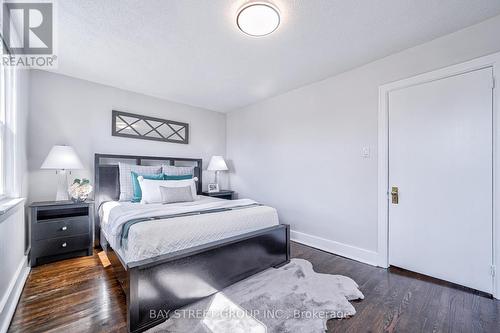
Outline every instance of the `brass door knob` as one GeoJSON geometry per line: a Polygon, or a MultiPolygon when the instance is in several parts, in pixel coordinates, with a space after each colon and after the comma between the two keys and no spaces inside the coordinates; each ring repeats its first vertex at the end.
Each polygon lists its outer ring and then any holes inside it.
{"type": "Polygon", "coordinates": [[[399,200],[399,198],[398,187],[392,187],[391,192],[391,200],[393,204],[398,204],[399,200]]]}

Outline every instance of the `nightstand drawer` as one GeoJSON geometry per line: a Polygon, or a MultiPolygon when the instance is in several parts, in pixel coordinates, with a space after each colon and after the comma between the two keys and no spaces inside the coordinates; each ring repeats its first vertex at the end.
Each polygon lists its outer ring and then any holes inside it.
{"type": "Polygon", "coordinates": [[[46,221],[34,223],[34,232],[35,240],[49,239],[53,238],[73,236],[81,234],[89,234],[89,217],[85,216],[81,217],[68,218],[57,220],[51,220],[50,222],[46,221]]]}
{"type": "Polygon", "coordinates": [[[89,234],[84,235],[72,237],[65,237],[43,240],[38,241],[34,244],[33,244],[36,248],[37,253],[39,257],[50,256],[79,250],[83,250],[87,249],[89,245],[90,239],[89,234]]]}
{"type": "Polygon", "coordinates": [[[203,190],[202,195],[211,197],[215,197],[220,199],[233,200],[234,198],[234,191],[226,190],[221,190],[218,192],[210,192],[204,191],[203,190]]]}

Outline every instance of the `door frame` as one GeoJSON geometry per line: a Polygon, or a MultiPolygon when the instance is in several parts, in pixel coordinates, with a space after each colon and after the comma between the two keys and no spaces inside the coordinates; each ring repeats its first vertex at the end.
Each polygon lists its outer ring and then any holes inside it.
{"type": "MultiPolygon", "coordinates": [[[[492,242],[492,267],[498,271],[500,267],[500,244],[497,244],[500,239],[500,174],[497,170],[500,166],[500,90],[498,86],[500,78],[500,52],[490,55],[478,58],[462,63],[443,68],[409,78],[386,84],[379,87],[378,130],[378,251],[378,266],[386,268],[389,266],[389,169],[389,92],[462,74],[476,70],[492,67],[493,75],[496,86],[493,92],[493,152],[493,159],[492,171],[493,182],[492,186],[493,190],[492,233],[493,237],[492,242]]],[[[493,274],[493,296],[500,300],[500,282],[499,273],[493,274]]]]}

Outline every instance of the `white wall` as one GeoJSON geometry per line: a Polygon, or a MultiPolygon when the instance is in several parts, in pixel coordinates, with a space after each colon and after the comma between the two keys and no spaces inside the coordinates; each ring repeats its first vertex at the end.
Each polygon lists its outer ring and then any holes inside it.
{"type": "MultiPolygon", "coordinates": [[[[52,146],[56,144],[65,144],[73,146],[84,164],[86,170],[74,171],[70,179],[76,177],[90,177],[93,184],[93,171],[94,153],[106,153],[202,158],[206,167],[211,155],[225,155],[226,143],[225,115],[220,113],[163,100],[90,82],[44,71],[32,71],[29,124],[29,181],[30,185],[29,200],[54,200],[56,188],[56,177],[55,172],[40,169],[41,164],[52,146]],[[117,110],[190,123],[190,139],[188,145],[145,140],[123,138],[111,136],[111,110],[117,110]]],[[[205,188],[211,175],[204,173],[204,184],[205,188]]]]}
{"type": "Polygon", "coordinates": [[[293,238],[340,254],[371,263],[376,263],[377,239],[377,133],[378,87],[383,84],[492,53],[500,51],[500,15],[485,22],[333,77],[266,100],[254,105],[229,113],[227,119],[227,155],[233,170],[230,176],[231,187],[244,197],[250,197],[277,207],[282,222],[291,224],[293,238]],[[372,152],[369,158],[361,158],[362,147],[369,147],[372,152]]]}
{"type": "Polygon", "coordinates": [[[0,216],[0,263],[1,267],[0,282],[0,332],[6,332],[14,312],[25,281],[29,270],[27,266],[27,258],[24,254],[25,248],[24,236],[25,238],[24,215],[24,206],[21,204],[13,208],[3,216],[0,216]]]}
{"type": "MultiPolygon", "coordinates": [[[[27,260],[25,253],[25,213],[23,204],[19,204],[5,213],[0,215],[0,332],[6,332],[28,273],[27,260]]],[[[6,182],[7,194],[14,197],[25,197],[28,191],[27,178],[26,138],[28,107],[29,72],[25,70],[15,70],[13,85],[13,94],[7,98],[7,115],[8,127],[6,131],[7,147],[6,169],[9,176],[6,182]]],[[[2,207],[4,207],[5,201],[2,201],[2,207]]]]}

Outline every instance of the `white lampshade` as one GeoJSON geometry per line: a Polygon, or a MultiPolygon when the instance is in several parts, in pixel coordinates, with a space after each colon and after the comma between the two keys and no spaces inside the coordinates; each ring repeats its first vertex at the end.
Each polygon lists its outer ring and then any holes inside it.
{"type": "Polygon", "coordinates": [[[69,170],[79,169],[83,169],[83,166],[79,158],[74,150],[71,146],[66,146],[56,145],[52,147],[52,148],[42,164],[41,169],[69,170]]]}
{"type": "Polygon", "coordinates": [[[212,156],[207,169],[209,171],[224,171],[228,170],[228,168],[222,156],[212,156]]]}

